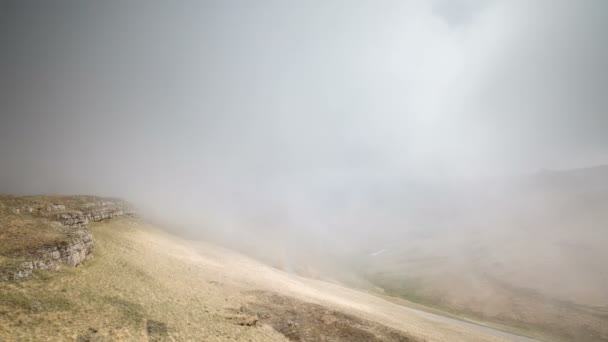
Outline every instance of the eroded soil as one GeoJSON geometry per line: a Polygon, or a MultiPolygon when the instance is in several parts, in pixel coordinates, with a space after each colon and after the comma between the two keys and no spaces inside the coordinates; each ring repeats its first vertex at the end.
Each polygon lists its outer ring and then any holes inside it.
{"type": "Polygon", "coordinates": [[[266,324],[292,341],[311,342],[315,341],[328,342],[417,342],[423,340],[410,336],[405,333],[368,320],[334,310],[320,305],[281,295],[268,291],[251,291],[246,294],[255,297],[253,301],[242,307],[237,314],[245,315],[237,324],[266,324]]]}

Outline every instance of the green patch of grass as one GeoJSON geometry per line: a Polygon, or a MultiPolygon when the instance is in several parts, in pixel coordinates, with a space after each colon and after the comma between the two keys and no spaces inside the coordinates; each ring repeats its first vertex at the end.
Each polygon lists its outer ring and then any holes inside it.
{"type": "MultiPolygon", "coordinates": [[[[442,293],[429,291],[430,286],[422,279],[403,276],[397,279],[386,278],[377,274],[370,282],[380,287],[390,296],[405,299],[414,303],[420,304],[428,308],[430,312],[437,311],[441,314],[454,318],[474,322],[481,322],[496,329],[521,335],[544,339],[549,339],[553,341],[604,341],[608,339],[597,338],[601,334],[596,326],[588,325],[577,326],[569,325],[560,325],[550,321],[525,321],[507,314],[488,315],[474,308],[456,306],[444,299],[442,293]]],[[[574,304],[545,297],[532,290],[509,287],[509,292],[521,298],[526,298],[532,303],[540,301],[553,312],[557,313],[561,311],[568,312],[572,321],[576,315],[585,319],[593,317],[598,321],[605,321],[608,316],[601,310],[574,304]]],[[[555,316],[547,316],[552,319],[555,316]]]]}
{"type": "Polygon", "coordinates": [[[32,296],[32,295],[14,291],[3,292],[0,295],[0,306],[4,306],[13,309],[22,310],[28,312],[64,311],[72,310],[73,304],[67,299],[61,296],[32,296]]]}
{"type": "Polygon", "coordinates": [[[372,283],[382,288],[389,295],[406,299],[413,302],[432,307],[440,307],[444,304],[442,298],[439,296],[430,296],[423,292],[425,285],[422,279],[410,277],[404,277],[398,281],[387,280],[381,277],[378,277],[372,280],[372,283]]]}
{"type": "Polygon", "coordinates": [[[17,270],[23,261],[23,260],[17,257],[7,256],[0,256],[0,270],[10,271],[15,270],[17,270]]]}
{"type": "Polygon", "coordinates": [[[133,278],[144,281],[154,281],[154,278],[140,267],[131,263],[126,260],[119,260],[116,264],[117,267],[121,267],[123,270],[123,272],[133,278]]]}
{"type": "Polygon", "coordinates": [[[144,321],[145,315],[145,311],[142,305],[126,300],[116,296],[106,296],[101,298],[104,303],[111,306],[120,312],[124,320],[134,326],[138,326],[144,321]]]}

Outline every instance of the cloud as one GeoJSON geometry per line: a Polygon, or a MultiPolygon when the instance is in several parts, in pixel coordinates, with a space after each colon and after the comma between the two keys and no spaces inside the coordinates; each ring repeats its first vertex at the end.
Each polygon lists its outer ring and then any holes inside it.
{"type": "Polygon", "coordinates": [[[576,2],[468,1],[309,2],[295,6],[279,1],[256,3],[233,1],[96,3],[58,2],[43,5],[17,1],[3,7],[0,25],[2,113],[0,120],[0,153],[2,157],[0,191],[15,193],[76,192],[126,196],[153,212],[171,212],[174,220],[230,227],[268,224],[329,229],[341,221],[331,215],[334,207],[354,215],[376,207],[368,193],[389,187],[420,193],[420,184],[443,184],[462,179],[529,172],[548,167],[573,166],[600,161],[607,156],[607,102],[606,5],[601,1],[576,2]]]}

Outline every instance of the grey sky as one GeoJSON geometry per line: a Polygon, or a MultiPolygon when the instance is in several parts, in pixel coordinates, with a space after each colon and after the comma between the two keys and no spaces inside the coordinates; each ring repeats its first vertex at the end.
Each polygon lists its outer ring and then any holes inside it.
{"type": "Polygon", "coordinates": [[[126,197],[154,210],[170,204],[183,216],[232,218],[238,223],[265,212],[264,219],[297,222],[318,210],[319,203],[328,203],[344,189],[367,189],[388,184],[411,184],[532,172],[544,168],[562,168],[608,163],[608,3],[604,1],[440,1],[0,1],[0,193],[96,193],[126,197]]]}

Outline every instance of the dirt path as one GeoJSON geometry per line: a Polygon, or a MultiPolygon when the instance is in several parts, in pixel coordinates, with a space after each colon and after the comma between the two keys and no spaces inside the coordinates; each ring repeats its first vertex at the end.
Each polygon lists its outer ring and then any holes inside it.
{"type": "Polygon", "coordinates": [[[542,342],[539,340],[535,339],[513,334],[495,329],[490,327],[459,320],[452,318],[419,310],[418,309],[408,308],[417,314],[438,321],[456,325],[462,327],[497,337],[504,338],[514,342],[542,342]]]}

